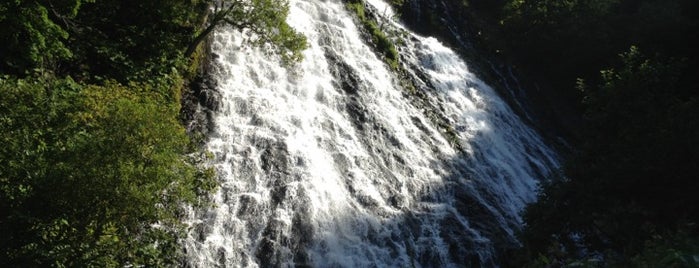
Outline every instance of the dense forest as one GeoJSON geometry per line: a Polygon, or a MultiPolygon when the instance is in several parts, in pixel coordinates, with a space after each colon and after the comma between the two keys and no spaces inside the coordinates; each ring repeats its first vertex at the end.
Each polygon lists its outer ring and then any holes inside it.
{"type": "Polygon", "coordinates": [[[288,3],[269,0],[241,1],[226,1],[212,10],[213,2],[192,0],[143,1],[103,0],[96,1],[66,0],[50,1],[32,0],[28,1],[3,1],[0,5],[0,103],[0,234],[0,267],[119,267],[134,266],[159,267],[179,264],[182,251],[178,241],[184,230],[181,219],[184,206],[205,204],[203,196],[216,187],[213,171],[200,166],[206,157],[187,134],[180,118],[182,95],[188,91],[186,84],[196,76],[203,51],[200,45],[213,28],[223,25],[252,28],[259,35],[250,42],[257,44],[270,44],[270,51],[289,61],[299,60],[306,41],[284,22],[288,11],[288,3]]]}
{"type": "Polygon", "coordinates": [[[482,44],[498,52],[539,84],[559,92],[563,99],[578,102],[575,106],[582,119],[570,138],[574,145],[560,174],[543,185],[538,202],[530,205],[524,214],[525,228],[520,237],[524,247],[507,254],[510,267],[560,267],[564,266],[641,267],[699,267],[699,206],[699,77],[699,61],[696,49],[699,45],[699,2],[690,0],[595,0],[551,1],[547,0],[475,1],[461,3],[492,23],[483,28],[482,44]]]}

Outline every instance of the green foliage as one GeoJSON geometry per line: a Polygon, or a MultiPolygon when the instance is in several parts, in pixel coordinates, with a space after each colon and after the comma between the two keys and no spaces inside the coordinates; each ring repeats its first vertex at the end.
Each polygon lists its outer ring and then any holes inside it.
{"type": "MultiPolygon", "coordinates": [[[[269,44],[274,52],[280,55],[285,62],[300,61],[303,57],[301,53],[307,46],[306,40],[304,36],[298,33],[285,22],[289,11],[289,5],[288,1],[271,0],[252,0],[249,8],[245,8],[246,14],[243,18],[247,28],[259,37],[253,38],[255,42],[261,45],[269,44]],[[246,10],[253,10],[251,12],[246,10]]],[[[233,18],[235,23],[241,23],[241,18],[233,18]]]]}
{"type": "Polygon", "coordinates": [[[351,1],[346,4],[347,8],[355,13],[362,24],[371,37],[372,42],[381,53],[382,53],[390,67],[397,71],[398,68],[399,61],[399,56],[396,48],[392,41],[388,38],[381,28],[377,24],[376,20],[366,15],[363,1],[351,1]]]}
{"type": "MultiPolygon", "coordinates": [[[[602,71],[601,84],[597,87],[586,86],[587,123],[585,141],[576,157],[570,160],[565,169],[566,178],[557,180],[544,188],[539,201],[528,208],[525,215],[527,227],[522,237],[525,247],[522,254],[528,259],[541,255],[568,263],[585,257],[584,252],[603,255],[608,264],[627,266],[632,264],[632,257],[649,267],[659,267],[652,264],[667,263],[669,268],[683,260],[685,255],[699,255],[696,245],[680,249],[664,245],[667,241],[654,239],[660,234],[673,233],[688,222],[692,227],[699,219],[699,199],[695,193],[699,190],[696,176],[699,172],[696,162],[699,156],[695,148],[699,148],[699,118],[699,104],[697,96],[683,96],[687,89],[695,87],[691,80],[682,80],[683,74],[694,71],[681,61],[646,58],[635,46],[621,55],[622,63],[620,67],[602,71]]],[[[697,231],[695,227],[688,229],[683,236],[695,236],[697,231]]]]}
{"type": "Polygon", "coordinates": [[[4,1],[0,6],[0,29],[0,39],[4,41],[0,48],[0,72],[5,73],[24,74],[28,72],[32,72],[36,69],[49,67],[54,65],[59,61],[69,58],[72,54],[65,44],[68,34],[65,30],[49,18],[49,10],[43,5],[36,1],[4,1]]]}
{"type": "Polygon", "coordinates": [[[626,40],[618,40],[624,32],[616,32],[617,28],[611,26],[615,22],[610,13],[620,1],[616,0],[572,1],[551,1],[547,0],[529,1],[513,1],[509,2],[505,9],[502,23],[508,34],[509,43],[515,45],[505,49],[510,49],[527,67],[536,69],[536,74],[542,77],[547,77],[552,86],[560,88],[572,88],[573,81],[578,77],[592,78],[600,68],[600,64],[631,44],[626,40]]]}
{"type": "Polygon", "coordinates": [[[80,80],[116,79],[123,83],[129,80],[161,75],[170,72],[171,68],[176,66],[178,58],[191,39],[197,17],[207,8],[200,1],[180,0],[158,1],[112,0],[96,1],[65,0],[48,2],[32,0],[28,1],[7,1],[0,4],[0,27],[4,29],[0,34],[0,38],[6,41],[0,44],[1,57],[0,73],[23,75],[38,71],[62,74],[73,73],[80,80]]]}
{"type": "Polygon", "coordinates": [[[122,83],[132,80],[144,80],[170,73],[173,67],[181,68],[183,51],[190,42],[200,15],[207,7],[200,1],[178,0],[159,1],[115,0],[104,0],[81,6],[77,17],[66,22],[70,33],[70,46],[77,59],[66,63],[65,71],[75,73],[82,77],[95,81],[103,79],[114,79],[122,83]]]}
{"type": "Polygon", "coordinates": [[[0,83],[0,129],[4,145],[0,152],[0,197],[1,211],[0,226],[2,230],[0,262],[13,266],[98,266],[115,267],[129,264],[151,266],[176,261],[177,216],[182,202],[195,203],[197,194],[213,189],[213,181],[183,156],[187,149],[188,139],[176,118],[178,111],[173,102],[162,102],[160,85],[134,85],[127,87],[112,83],[102,86],[77,84],[70,79],[45,81],[2,79],[0,83]]]}
{"type": "Polygon", "coordinates": [[[270,52],[279,55],[285,64],[290,64],[300,61],[303,57],[302,52],[307,46],[307,42],[305,36],[297,32],[285,22],[289,11],[289,4],[287,0],[229,0],[217,2],[213,16],[208,27],[200,32],[190,45],[186,54],[190,55],[195,49],[215,28],[223,25],[227,25],[232,27],[249,33],[248,42],[268,48],[270,52]]]}
{"type": "MultiPolygon", "coordinates": [[[[676,263],[659,261],[670,257],[675,246],[665,248],[653,246],[672,241],[673,233],[686,224],[695,224],[699,219],[698,202],[695,193],[699,188],[695,178],[699,171],[695,164],[699,158],[696,151],[699,141],[695,133],[699,133],[697,82],[697,39],[687,37],[696,35],[698,22],[696,1],[684,0],[658,1],[653,0],[533,1],[510,0],[503,10],[501,25],[509,45],[505,50],[539,80],[545,81],[565,95],[583,97],[585,126],[581,127],[579,149],[565,164],[564,177],[544,186],[539,201],[528,208],[525,214],[526,229],[522,236],[525,247],[517,253],[521,260],[512,262],[515,268],[542,257],[549,263],[572,264],[593,256],[602,256],[605,265],[628,267],[670,267],[676,263]],[[638,47],[643,48],[651,57],[643,55],[638,47]],[[619,58],[613,56],[628,48],[619,58]]],[[[696,236],[698,230],[694,227],[682,232],[689,236],[696,236]]],[[[683,247],[690,253],[696,255],[696,247],[683,247]]]]}
{"type": "Polygon", "coordinates": [[[261,0],[247,1],[240,0],[216,1],[218,6],[211,20],[211,26],[194,35],[203,15],[213,1],[172,0],[164,1],[113,0],[92,1],[64,0],[45,3],[41,1],[27,1],[11,1],[0,3],[0,27],[7,30],[0,32],[0,38],[7,41],[0,45],[1,56],[0,73],[25,74],[41,71],[62,74],[72,73],[79,80],[99,81],[113,79],[123,83],[132,80],[142,80],[170,73],[172,68],[182,68],[184,56],[191,56],[195,49],[217,26],[228,24],[251,33],[250,43],[268,47],[271,53],[279,54],[286,63],[302,60],[302,52],[307,46],[305,37],[291,28],[285,21],[289,10],[288,1],[261,0]]]}
{"type": "Polygon", "coordinates": [[[662,236],[658,235],[645,242],[643,250],[633,257],[630,262],[633,267],[647,268],[658,267],[699,267],[699,239],[683,230],[662,236]]]}
{"type": "Polygon", "coordinates": [[[580,97],[572,88],[577,77],[596,83],[599,79],[597,71],[615,63],[615,55],[633,45],[644,48],[650,55],[658,53],[668,56],[685,57],[696,54],[693,50],[698,44],[695,38],[687,38],[696,35],[699,19],[694,15],[697,9],[696,1],[684,0],[657,1],[653,0],[602,0],[582,1],[578,0],[564,1],[536,0],[531,1],[511,0],[503,9],[501,21],[506,38],[504,50],[526,68],[530,74],[540,80],[545,80],[553,87],[572,97],[580,97]]]}

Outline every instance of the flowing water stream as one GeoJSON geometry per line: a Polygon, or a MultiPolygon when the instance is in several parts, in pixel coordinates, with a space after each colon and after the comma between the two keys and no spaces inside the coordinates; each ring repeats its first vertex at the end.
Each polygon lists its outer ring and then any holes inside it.
{"type": "Polygon", "coordinates": [[[472,74],[463,60],[436,40],[415,35],[390,20],[393,12],[380,0],[368,0],[368,5],[385,19],[386,27],[403,33],[405,37],[399,48],[403,68],[422,95],[419,102],[404,87],[400,80],[366,43],[352,16],[340,0],[292,0],[289,23],[308,38],[310,47],[304,52],[305,60],[290,70],[283,67],[277,59],[243,42],[244,35],[230,29],[217,31],[212,49],[217,56],[212,70],[221,96],[214,118],[215,127],[206,148],[215,155],[211,163],[219,175],[220,188],[213,198],[215,205],[208,209],[190,212],[188,223],[191,227],[185,246],[190,267],[452,267],[497,265],[496,248],[516,243],[513,234],[521,224],[519,213],[524,206],[535,199],[537,182],[558,166],[555,154],[536,133],[522,122],[491,88],[472,74]],[[450,136],[438,122],[447,122],[451,127],[450,136]]]}

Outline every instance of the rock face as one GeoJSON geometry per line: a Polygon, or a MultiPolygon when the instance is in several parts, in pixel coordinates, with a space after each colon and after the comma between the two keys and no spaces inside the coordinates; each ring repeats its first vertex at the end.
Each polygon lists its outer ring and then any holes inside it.
{"type": "Polygon", "coordinates": [[[214,111],[219,110],[221,97],[217,87],[216,80],[212,77],[210,68],[214,67],[210,63],[212,59],[217,56],[211,52],[203,54],[204,59],[201,60],[202,63],[195,78],[189,82],[188,90],[183,92],[181,105],[180,118],[189,134],[194,137],[196,142],[203,142],[205,138],[212,132],[214,127],[212,119],[214,111]]]}

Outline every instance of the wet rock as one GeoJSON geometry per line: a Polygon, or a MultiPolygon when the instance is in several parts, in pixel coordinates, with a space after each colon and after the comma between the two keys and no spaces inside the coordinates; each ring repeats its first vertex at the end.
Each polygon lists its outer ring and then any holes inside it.
{"type": "Polygon", "coordinates": [[[247,195],[241,195],[238,199],[238,207],[237,216],[242,218],[250,215],[254,215],[257,209],[257,201],[254,197],[247,195]]]}
{"type": "Polygon", "coordinates": [[[364,195],[359,195],[354,198],[361,204],[361,205],[367,208],[372,209],[377,208],[379,205],[378,201],[371,197],[372,196],[364,195]]]}
{"type": "Polygon", "coordinates": [[[271,195],[272,201],[275,206],[281,204],[286,199],[287,193],[287,188],[292,179],[289,175],[290,159],[289,153],[285,143],[276,141],[265,140],[258,144],[257,143],[258,148],[262,149],[262,153],[260,157],[261,167],[264,170],[269,182],[268,187],[271,187],[271,195]]]}
{"type": "Polygon", "coordinates": [[[312,244],[314,233],[314,227],[312,223],[311,212],[311,200],[307,197],[303,188],[298,192],[297,200],[294,205],[294,209],[295,213],[292,222],[291,248],[293,255],[293,260],[297,268],[298,267],[311,267],[311,260],[307,249],[312,244]]]}
{"type": "Polygon", "coordinates": [[[397,195],[392,195],[388,200],[390,205],[395,208],[397,208],[399,209],[404,207],[406,203],[406,201],[405,197],[395,194],[397,195]]]}
{"type": "Polygon", "coordinates": [[[350,163],[348,158],[343,154],[339,153],[336,153],[332,155],[335,164],[335,168],[342,174],[344,174],[348,172],[350,163]]]}
{"type": "Polygon", "coordinates": [[[343,60],[335,52],[328,48],[324,52],[330,66],[330,71],[332,75],[336,78],[336,82],[342,90],[346,93],[351,95],[355,95],[359,92],[360,80],[359,76],[356,71],[343,60]]]}
{"type": "Polygon", "coordinates": [[[213,120],[213,112],[219,110],[221,98],[217,82],[212,74],[212,70],[214,67],[211,60],[216,57],[213,53],[204,53],[208,56],[203,59],[197,75],[192,81],[189,81],[189,85],[182,95],[180,115],[180,119],[186,127],[187,132],[198,140],[198,142],[202,142],[214,131],[215,127],[213,120]]]}
{"type": "Polygon", "coordinates": [[[431,133],[419,118],[414,116],[410,116],[411,120],[416,127],[424,133],[428,134],[432,134],[431,133]]]}
{"type": "Polygon", "coordinates": [[[219,249],[217,252],[218,267],[227,267],[226,254],[225,249],[223,248],[219,248],[219,249]]]}
{"type": "Polygon", "coordinates": [[[282,247],[283,231],[284,224],[280,221],[272,219],[263,232],[261,240],[256,252],[256,256],[261,267],[281,267],[284,256],[283,252],[281,252],[282,247]]]}
{"type": "Polygon", "coordinates": [[[361,102],[360,102],[355,98],[350,98],[346,105],[346,109],[349,116],[351,120],[354,125],[358,130],[363,131],[365,127],[364,125],[367,120],[367,113],[366,109],[361,102]]]}

